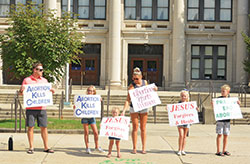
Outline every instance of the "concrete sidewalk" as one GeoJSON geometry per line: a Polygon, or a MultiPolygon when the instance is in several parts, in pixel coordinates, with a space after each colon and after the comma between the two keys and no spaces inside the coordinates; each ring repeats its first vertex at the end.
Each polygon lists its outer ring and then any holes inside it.
{"type": "MultiPolygon", "coordinates": [[[[176,127],[171,127],[166,124],[147,124],[147,154],[144,155],[140,153],[141,145],[140,138],[138,135],[138,153],[135,155],[130,153],[132,146],[131,138],[127,141],[121,141],[121,152],[122,158],[118,159],[116,157],[116,149],[114,145],[113,149],[114,151],[111,158],[106,158],[107,153],[99,154],[101,153],[86,154],[83,139],[83,135],[61,134],[49,134],[49,145],[55,150],[55,154],[48,154],[43,152],[43,146],[41,138],[39,134],[35,134],[34,141],[35,153],[31,155],[26,153],[28,146],[27,136],[23,133],[19,134],[15,133],[0,133],[0,164],[11,164],[15,163],[22,164],[63,164],[71,163],[70,164],[80,163],[87,164],[167,164],[165,163],[174,164],[237,164],[235,163],[245,164],[249,163],[250,159],[249,151],[250,149],[250,126],[231,125],[231,133],[229,137],[228,146],[227,150],[233,155],[225,157],[219,157],[214,155],[216,150],[216,142],[215,125],[200,125],[200,124],[191,126],[190,135],[187,139],[186,151],[187,155],[178,157],[175,152],[178,148],[178,133],[176,127]],[[14,151],[8,151],[7,149],[8,137],[13,135],[14,141],[14,151]]],[[[107,151],[109,140],[105,137],[99,137],[99,145],[106,151],[107,151]]],[[[94,149],[93,135],[90,135],[90,147],[94,149]]]]}

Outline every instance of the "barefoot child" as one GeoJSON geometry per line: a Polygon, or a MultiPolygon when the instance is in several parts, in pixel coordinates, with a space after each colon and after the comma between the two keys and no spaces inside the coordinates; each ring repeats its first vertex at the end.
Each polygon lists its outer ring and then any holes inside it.
{"type": "MultiPolygon", "coordinates": [[[[112,149],[114,142],[115,141],[117,149],[117,157],[119,158],[121,157],[120,152],[120,138],[110,137],[109,138],[110,142],[109,143],[109,148],[107,156],[107,158],[110,158],[111,156],[112,149]]],[[[118,107],[114,107],[113,109],[112,107],[112,116],[114,117],[119,116],[120,110],[118,107]]]]}

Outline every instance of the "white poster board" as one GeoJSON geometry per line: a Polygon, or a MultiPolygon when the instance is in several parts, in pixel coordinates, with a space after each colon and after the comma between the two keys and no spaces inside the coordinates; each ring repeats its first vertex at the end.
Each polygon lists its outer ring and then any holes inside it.
{"type": "Polygon", "coordinates": [[[113,137],[119,138],[124,140],[128,140],[129,133],[130,117],[119,116],[117,117],[104,117],[102,120],[100,130],[100,136],[113,137]]]}
{"type": "Polygon", "coordinates": [[[135,89],[129,90],[129,94],[133,105],[134,111],[137,112],[150,107],[155,106],[159,104],[161,104],[161,102],[157,93],[154,89],[156,87],[155,84],[152,84],[148,85],[141,87],[135,89]]]}
{"type": "Polygon", "coordinates": [[[86,118],[101,117],[101,99],[100,95],[75,95],[74,98],[74,102],[75,108],[74,115],[75,117],[86,118]]]}
{"type": "Polygon", "coordinates": [[[53,105],[53,102],[52,93],[50,90],[52,87],[51,83],[46,83],[44,84],[38,84],[22,85],[24,86],[23,97],[23,103],[25,108],[33,107],[37,107],[53,105]]]}
{"type": "Polygon", "coordinates": [[[218,120],[234,119],[238,119],[243,118],[242,115],[240,107],[238,103],[237,104],[238,98],[236,97],[232,98],[218,98],[211,100],[213,101],[214,113],[216,122],[218,120]]]}
{"type": "Polygon", "coordinates": [[[198,113],[197,110],[197,106],[196,102],[192,101],[194,102],[189,102],[174,104],[169,104],[167,105],[169,121],[170,126],[175,126],[189,124],[199,123],[198,113]]]}

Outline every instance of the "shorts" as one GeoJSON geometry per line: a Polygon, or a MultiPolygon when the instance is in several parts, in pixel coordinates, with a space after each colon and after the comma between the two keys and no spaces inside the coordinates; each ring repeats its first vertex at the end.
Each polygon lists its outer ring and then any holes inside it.
{"type": "Polygon", "coordinates": [[[190,128],[190,124],[187,124],[183,125],[179,125],[176,127],[186,128],[190,128]]]}
{"type": "Polygon", "coordinates": [[[217,122],[216,125],[216,133],[218,134],[229,135],[230,133],[230,122],[217,122]]]}
{"type": "Polygon", "coordinates": [[[94,118],[82,118],[81,121],[82,124],[90,124],[88,125],[92,124],[96,124],[96,119],[94,118]]]}
{"type": "Polygon", "coordinates": [[[147,108],[148,109],[144,109],[140,111],[135,112],[133,107],[130,106],[130,113],[148,113],[149,109],[147,108]]]}
{"type": "Polygon", "coordinates": [[[47,114],[46,110],[26,110],[26,126],[30,127],[34,127],[35,126],[35,122],[37,119],[37,126],[40,127],[47,127],[47,114]]]}
{"type": "Polygon", "coordinates": [[[109,140],[122,140],[119,138],[113,137],[109,137],[109,140]]]}

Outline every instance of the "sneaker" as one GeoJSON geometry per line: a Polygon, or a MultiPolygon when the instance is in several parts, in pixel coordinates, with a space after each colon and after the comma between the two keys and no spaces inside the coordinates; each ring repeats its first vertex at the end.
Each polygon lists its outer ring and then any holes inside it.
{"type": "Polygon", "coordinates": [[[181,152],[182,155],[186,155],[186,152],[185,151],[181,151],[181,152]]]}
{"type": "Polygon", "coordinates": [[[96,149],[94,150],[100,153],[104,153],[105,152],[100,146],[98,149],[96,149]]]}
{"type": "Polygon", "coordinates": [[[180,156],[181,155],[181,151],[178,151],[177,155],[180,156]]]}
{"type": "Polygon", "coordinates": [[[87,154],[91,154],[91,149],[90,148],[86,148],[86,152],[87,154]]]}

